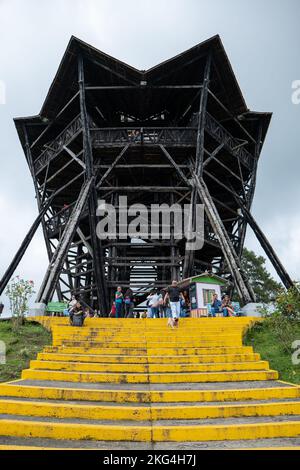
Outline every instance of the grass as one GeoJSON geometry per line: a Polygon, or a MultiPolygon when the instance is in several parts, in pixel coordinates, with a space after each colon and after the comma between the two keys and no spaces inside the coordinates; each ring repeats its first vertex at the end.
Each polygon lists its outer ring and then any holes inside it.
{"type": "MultiPolygon", "coordinates": [[[[244,344],[252,346],[256,352],[260,353],[263,360],[269,361],[271,369],[277,370],[280,375],[280,380],[286,381],[296,384],[300,384],[300,364],[295,366],[292,362],[292,349],[288,350],[287,344],[291,348],[292,343],[297,340],[300,341],[300,322],[295,322],[294,321],[287,334],[284,329],[277,328],[279,327],[271,321],[265,320],[264,322],[255,324],[246,334],[244,340],[244,344]]],[[[298,359],[300,359],[300,350],[298,354],[298,359]]]]}
{"type": "Polygon", "coordinates": [[[38,352],[42,350],[45,345],[51,344],[51,334],[39,324],[31,322],[26,322],[16,333],[12,328],[12,323],[9,319],[8,321],[0,321],[0,340],[5,342],[6,348],[6,364],[0,364],[0,382],[9,381],[20,378],[22,370],[28,368],[30,360],[35,359],[38,352]]]}

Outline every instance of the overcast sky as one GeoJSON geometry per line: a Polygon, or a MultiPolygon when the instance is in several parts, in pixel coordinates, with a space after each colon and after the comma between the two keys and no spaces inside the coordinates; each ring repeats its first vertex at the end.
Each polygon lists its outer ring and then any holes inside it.
{"type": "MultiPolygon", "coordinates": [[[[13,122],[13,117],[38,114],[71,35],[76,36],[102,50],[140,69],[146,69],[218,33],[221,37],[249,108],[256,111],[272,111],[274,115],[258,168],[258,180],[253,209],[254,214],[293,278],[300,279],[300,182],[300,106],[292,103],[292,82],[300,79],[300,30],[299,26],[300,10],[299,0],[85,0],[0,0],[0,81],[6,85],[6,104],[0,104],[0,273],[1,277],[37,213],[32,182],[13,122]]],[[[21,275],[34,280],[38,286],[48,263],[42,233],[38,232],[17,271],[21,275]]],[[[246,245],[258,253],[263,252],[249,230],[246,245]]]]}

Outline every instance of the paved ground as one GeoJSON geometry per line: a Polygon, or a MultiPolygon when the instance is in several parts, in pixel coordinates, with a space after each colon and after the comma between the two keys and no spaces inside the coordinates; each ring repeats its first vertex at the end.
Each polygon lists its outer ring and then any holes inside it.
{"type": "Polygon", "coordinates": [[[37,438],[20,438],[0,437],[0,445],[9,445],[28,446],[47,447],[64,449],[68,448],[82,450],[80,449],[111,450],[168,450],[180,451],[207,450],[235,450],[275,447],[300,447],[300,438],[279,439],[266,439],[242,441],[229,441],[207,442],[184,442],[180,443],[174,442],[152,443],[126,442],[93,441],[52,440],[37,438]]]}

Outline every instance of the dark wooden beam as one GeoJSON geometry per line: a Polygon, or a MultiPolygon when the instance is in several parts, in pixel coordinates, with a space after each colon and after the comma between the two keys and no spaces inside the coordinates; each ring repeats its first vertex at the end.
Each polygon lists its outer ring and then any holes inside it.
{"type": "MultiPolygon", "coordinates": [[[[107,290],[105,277],[103,268],[104,264],[101,243],[96,233],[96,229],[97,223],[96,219],[97,201],[97,195],[94,177],[93,179],[89,200],[91,243],[94,255],[94,270],[96,282],[97,299],[99,307],[103,314],[108,314],[109,308],[107,296],[107,290]]],[[[78,56],[78,81],[79,87],[80,109],[83,128],[83,145],[86,168],[86,178],[88,179],[92,178],[94,172],[93,163],[93,156],[89,124],[85,98],[85,88],[84,65],[82,54],[78,56]]]]}
{"type": "Polygon", "coordinates": [[[127,144],[121,151],[114,161],[110,166],[103,176],[101,178],[99,182],[97,183],[96,188],[99,189],[104,181],[108,178],[108,177],[119,161],[124,155],[125,153],[128,149],[130,145],[131,144],[127,144]]]}
{"type": "Polygon", "coordinates": [[[37,302],[47,303],[52,296],[57,284],[72,241],[78,225],[80,216],[88,200],[92,187],[93,177],[84,184],[72,213],[72,215],[69,219],[66,225],[61,238],[50,262],[39,291],[37,298],[37,302]]]}
{"type": "Polygon", "coordinates": [[[202,176],[203,168],[204,144],[205,127],[206,111],[209,84],[211,68],[211,53],[209,53],[206,63],[204,74],[204,78],[202,91],[200,99],[199,109],[198,114],[198,123],[197,138],[196,149],[195,164],[196,174],[202,176]]]}
{"type": "Polygon", "coordinates": [[[231,274],[235,282],[239,296],[244,303],[255,302],[255,296],[252,287],[246,277],[242,275],[242,271],[240,261],[236,253],[222,221],[210,195],[204,180],[198,177],[198,175],[194,172],[194,177],[195,187],[204,205],[207,216],[221,246],[225,258],[231,274]]]}

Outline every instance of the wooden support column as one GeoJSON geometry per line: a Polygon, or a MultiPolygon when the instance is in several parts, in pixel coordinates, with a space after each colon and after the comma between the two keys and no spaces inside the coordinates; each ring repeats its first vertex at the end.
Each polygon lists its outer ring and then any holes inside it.
{"type": "MultiPolygon", "coordinates": [[[[94,255],[93,262],[94,272],[98,305],[103,316],[107,315],[109,310],[108,299],[108,294],[104,272],[104,259],[101,244],[96,232],[96,227],[97,223],[96,219],[97,201],[97,195],[95,181],[93,178],[89,201],[89,206],[90,218],[89,216],[90,223],[91,243],[94,255]]],[[[86,168],[86,178],[89,180],[94,173],[93,162],[93,157],[88,118],[85,96],[84,65],[82,54],[78,59],[78,76],[81,116],[83,128],[83,141],[84,157],[86,168]]]]}
{"type": "Polygon", "coordinates": [[[195,186],[202,202],[203,202],[207,216],[214,231],[218,238],[220,244],[229,269],[236,285],[239,297],[243,300],[244,303],[255,302],[255,295],[251,286],[247,279],[243,278],[240,262],[220,217],[203,179],[194,174],[195,186]]]}
{"type": "MultiPolygon", "coordinates": [[[[205,122],[206,116],[206,111],[208,94],[211,66],[211,54],[210,52],[207,58],[204,74],[204,77],[200,99],[198,115],[198,123],[196,147],[195,165],[194,169],[197,175],[203,175],[204,155],[205,122]]],[[[186,250],[186,254],[183,269],[183,277],[185,278],[189,277],[193,274],[195,253],[191,250],[186,250]]],[[[197,202],[197,191],[193,188],[191,195],[191,201],[192,209],[189,223],[192,231],[195,231],[195,210],[194,208],[197,202]]]]}
{"type": "Polygon", "coordinates": [[[205,68],[203,85],[200,100],[198,116],[198,128],[197,133],[196,154],[195,165],[196,169],[196,173],[198,176],[202,176],[203,168],[204,146],[205,125],[207,101],[209,84],[211,67],[211,52],[208,56],[205,68]]]}
{"type": "MultiPolygon", "coordinates": [[[[255,190],[256,185],[257,171],[258,161],[261,150],[262,144],[262,125],[260,125],[258,133],[258,138],[255,147],[255,151],[254,160],[251,178],[250,184],[250,188],[246,198],[245,205],[246,203],[246,208],[250,211],[252,206],[255,190]]],[[[241,259],[244,246],[245,239],[247,230],[247,221],[244,221],[241,228],[239,245],[238,250],[238,254],[241,259]]]]}
{"type": "MultiPolygon", "coordinates": [[[[192,276],[193,274],[194,262],[195,258],[195,254],[193,250],[185,250],[185,255],[183,269],[183,279],[188,278],[192,276]]],[[[194,232],[195,234],[195,210],[197,202],[197,192],[195,188],[194,187],[191,193],[190,205],[191,209],[189,217],[189,222],[190,232],[194,232]]]]}

